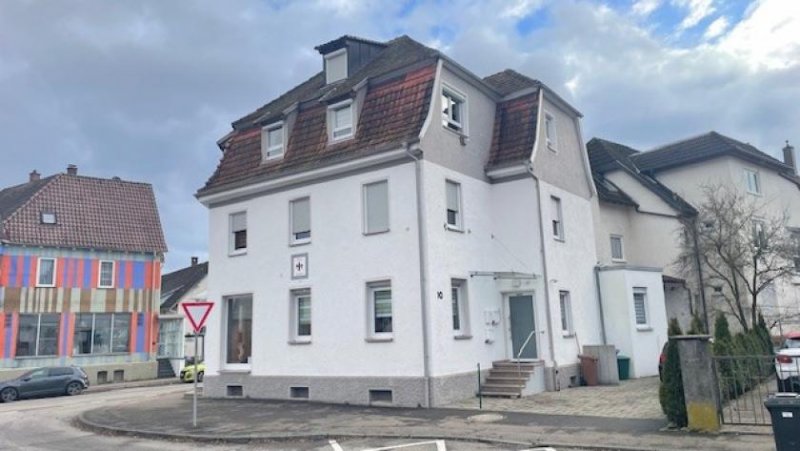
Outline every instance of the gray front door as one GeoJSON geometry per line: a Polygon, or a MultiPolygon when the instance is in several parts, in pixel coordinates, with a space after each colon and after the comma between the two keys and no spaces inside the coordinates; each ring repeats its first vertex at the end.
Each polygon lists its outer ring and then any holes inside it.
{"type": "Polygon", "coordinates": [[[537,357],[535,333],[534,333],[520,355],[520,350],[531,333],[535,328],[534,322],[533,301],[533,297],[530,293],[523,295],[512,295],[508,297],[509,305],[511,336],[513,353],[512,358],[533,359],[537,357]]]}

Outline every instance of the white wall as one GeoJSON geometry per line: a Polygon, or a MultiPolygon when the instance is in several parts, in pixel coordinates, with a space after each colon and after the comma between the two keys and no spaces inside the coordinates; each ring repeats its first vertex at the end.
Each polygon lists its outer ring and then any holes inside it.
{"type": "MultiPolygon", "coordinates": [[[[224,296],[253,293],[253,342],[252,375],[418,376],[422,375],[422,345],[420,321],[418,253],[414,168],[410,163],[263,196],[210,209],[208,298],[217,303],[209,320],[208,337],[223,337],[223,309],[220,301],[224,296]],[[369,280],[392,279],[394,341],[386,343],[367,343],[367,306],[365,285],[369,280]],[[388,178],[390,203],[390,233],[367,236],[362,234],[362,184],[388,178]],[[307,345],[289,345],[289,290],[298,288],[312,288],[312,343],[307,345]],[[289,246],[289,200],[310,195],[312,238],[311,245],[289,246]],[[248,217],[248,250],[246,255],[228,257],[228,214],[246,209],[248,217]],[[290,256],[308,252],[309,277],[305,280],[291,280],[290,256]]],[[[209,339],[206,348],[209,375],[223,368],[224,340],[209,339]]]]}

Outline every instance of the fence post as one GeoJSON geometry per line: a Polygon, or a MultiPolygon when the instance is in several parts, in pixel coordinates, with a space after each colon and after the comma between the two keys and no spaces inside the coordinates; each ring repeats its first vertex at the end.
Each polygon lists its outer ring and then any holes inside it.
{"type": "Polygon", "coordinates": [[[670,338],[677,341],[678,346],[689,429],[694,431],[711,432],[719,431],[720,423],[718,408],[719,397],[710,339],[710,335],[688,335],[672,337],[670,338]]]}

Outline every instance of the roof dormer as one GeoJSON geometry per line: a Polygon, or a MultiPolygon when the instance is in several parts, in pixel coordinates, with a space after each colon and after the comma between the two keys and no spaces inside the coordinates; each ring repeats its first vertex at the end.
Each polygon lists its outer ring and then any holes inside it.
{"type": "Polygon", "coordinates": [[[326,84],[332,83],[345,79],[354,74],[362,67],[370,61],[387,46],[386,44],[346,35],[339,38],[316,47],[315,48],[323,57],[324,68],[326,79],[326,84]]]}

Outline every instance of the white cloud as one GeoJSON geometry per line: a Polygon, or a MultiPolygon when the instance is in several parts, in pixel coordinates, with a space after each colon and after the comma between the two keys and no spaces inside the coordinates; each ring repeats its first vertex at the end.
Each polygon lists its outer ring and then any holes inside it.
{"type": "Polygon", "coordinates": [[[722,16],[713,21],[708,27],[705,32],[703,36],[704,40],[711,40],[720,36],[726,32],[729,26],[729,22],[726,16],[722,16]]]}
{"type": "Polygon", "coordinates": [[[747,62],[752,70],[788,68],[800,64],[800,1],[765,0],[758,3],[756,7],[750,10],[748,15],[731,30],[719,43],[719,48],[747,62]]]}
{"type": "Polygon", "coordinates": [[[644,17],[648,16],[662,5],[663,0],[637,0],[632,7],[632,12],[637,15],[644,17]]]}
{"type": "Polygon", "coordinates": [[[501,17],[522,18],[541,8],[543,4],[543,0],[516,0],[508,2],[507,6],[502,10],[501,17]]]}
{"type": "Polygon", "coordinates": [[[686,30],[692,28],[698,24],[704,19],[712,14],[716,9],[713,5],[713,0],[673,0],[674,4],[688,10],[687,14],[678,26],[679,30],[686,30]]]}

